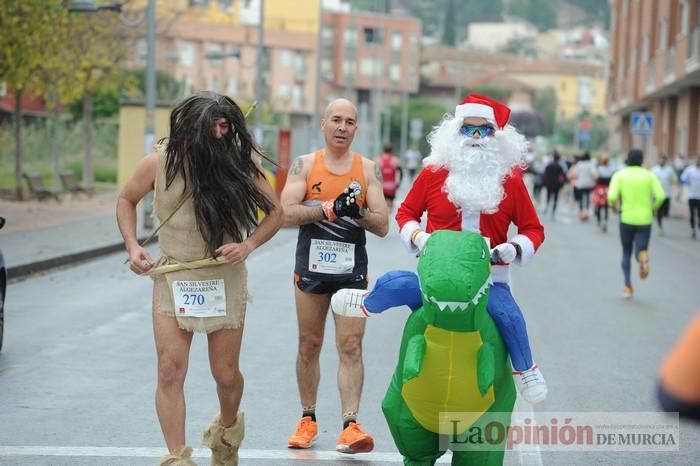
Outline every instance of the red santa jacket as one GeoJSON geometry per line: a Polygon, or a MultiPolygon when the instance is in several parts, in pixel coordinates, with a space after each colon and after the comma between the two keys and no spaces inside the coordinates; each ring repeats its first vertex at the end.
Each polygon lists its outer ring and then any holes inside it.
{"type": "MultiPolygon", "coordinates": [[[[435,230],[447,229],[459,231],[466,230],[478,232],[489,239],[490,247],[509,241],[507,236],[510,223],[517,225],[517,235],[509,240],[518,244],[521,249],[521,255],[517,260],[522,264],[527,263],[544,240],[544,230],[523,180],[520,170],[514,170],[504,181],[504,198],[499,205],[497,212],[490,214],[464,214],[450,201],[443,189],[448,173],[447,169],[428,166],[420,173],[396,214],[396,219],[399,225],[402,241],[414,252],[418,251],[410,240],[415,229],[423,229],[420,224],[423,213],[427,212],[427,225],[424,229],[429,233],[435,230]]],[[[496,265],[491,272],[494,282],[509,282],[509,277],[507,265],[496,265]]]]}

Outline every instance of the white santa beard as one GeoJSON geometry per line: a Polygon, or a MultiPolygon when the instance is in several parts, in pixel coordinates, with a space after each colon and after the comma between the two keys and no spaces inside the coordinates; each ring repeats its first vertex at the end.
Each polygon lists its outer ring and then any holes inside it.
{"type": "Polygon", "coordinates": [[[492,138],[477,139],[467,138],[459,133],[461,119],[445,119],[429,136],[432,150],[430,157],[426,159],[428,164],[447,167],[449,173],[443,188],[451,201],[460,209],[473,213],[483,212],[490,213],[497,211],[498,206],[504,197],[503,183],[506,176],[516,167],[524,164],[525,138],[509,126],[492,138]]]}

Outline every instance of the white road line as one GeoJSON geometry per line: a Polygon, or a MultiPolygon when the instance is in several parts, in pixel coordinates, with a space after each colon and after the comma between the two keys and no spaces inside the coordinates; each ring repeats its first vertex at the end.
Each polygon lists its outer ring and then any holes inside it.
{"type": "MultiPolygon", "coordinates": [[[[70,457],[106,457],[125,458],[129,457],[152,458],[160,458],[167,453],[165,448],[131,447],[91,447],[69,446],[0,446],[0,457],[31,456],[70,457]]],[[[355,460],[360,461],[364,464],[375,462],[389,462],[402,463],[402,457],[399,453],[383,452],[366,453],[355,455],[346,455],[334,451],[304,450],[276,450],[240,449],[239,454],[240,459],[269,460],[331,461],[338,460],[355,460]]],[[[198,448],[193,451],[193,458],[210,458],[210,450],[206,448],[198,448]]],[[[438,463],[450,464],[451,456],[449,452],[439,459],[438,463]]]]}

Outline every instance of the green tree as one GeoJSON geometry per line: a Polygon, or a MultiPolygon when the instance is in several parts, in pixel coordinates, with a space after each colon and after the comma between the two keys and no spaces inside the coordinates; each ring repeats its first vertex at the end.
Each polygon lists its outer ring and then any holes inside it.
{"type": "MultiPolygon", "coordinates": [[[[418,142],[418,148],[421,153],[425,155],[429,154],[430,148],[427,142],[426,137],[435,126],[439,124],[445,114],[454,111],[454,108],[448,109],[442,105],[438,104],[431,100],[423,98],[409,98],[408,105],[408,116],[409,120],[417,118],[423,121],[423,136],[418,142]]],[[[401,104],[395,104],[390,109],[390,139],[392,146],[398,149],[400,147],[401,125],[401,104]]]]}
{"type": "Polygon", "coordinates": [[[93,126],[94,118],[93,96],[114,90],[127,82],[128,76],[123,67],[123,63],[127,50],[121,37],[121,23],[117,14],[105,11],[91,14],[71,14],[67,27],[67,35],[72,39],[68,43],[71,53],[68,61],[74,70],[73,85],[74,95],[83,101],[84,154],[83,183],[86,189],[91,190],[94,184],[93,156],[94,146],[93,126]]]}
{"type": "Polygon", "coordinates": [[[508,7],[507,11],[511,15],[526,19],[534,25],[541,31],[545,31],[556,27],[556,13],[550,0],[512,0],[508,7]]]}
{"type": "Polygon", "coordinates": [[[47,59],[59,53],[61,45],[54,33],[54,26],[62,22],[58,18],[65,14],[65,8],[60,0],[0,0],[0,79],[6,82],[15,97],[15,105],[13,115],[13,136],[15,147],[14,155],[15,167],[15,191],[17,200],[23,200],[22,179],[21,102],[22,96],[29,92],[36,93],[40,89],[30,89],[34,74],[47,59]]]}
{"type": "Polygon", "coordinates": [[[447,0],[447,7],[445,13],[443,24],[442,43],[449,46],[455,46],[457,41],[456,39],[455,20],[455,9],[454,0],[447,0]]]}

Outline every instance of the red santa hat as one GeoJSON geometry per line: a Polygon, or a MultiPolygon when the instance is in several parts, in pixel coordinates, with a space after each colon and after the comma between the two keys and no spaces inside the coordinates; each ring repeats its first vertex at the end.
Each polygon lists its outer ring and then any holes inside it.
{"type": "Polygon", "coordinates": [[[455,117],[459,118],[472,117],[478,117],[483,118],[498,126],[498,129],[503,129],[508,121],[511,110],[505,105],[488,97],[478,94],[469,94],[464,100],[462,104],[457,106],[455,112],[455,117]]]}

